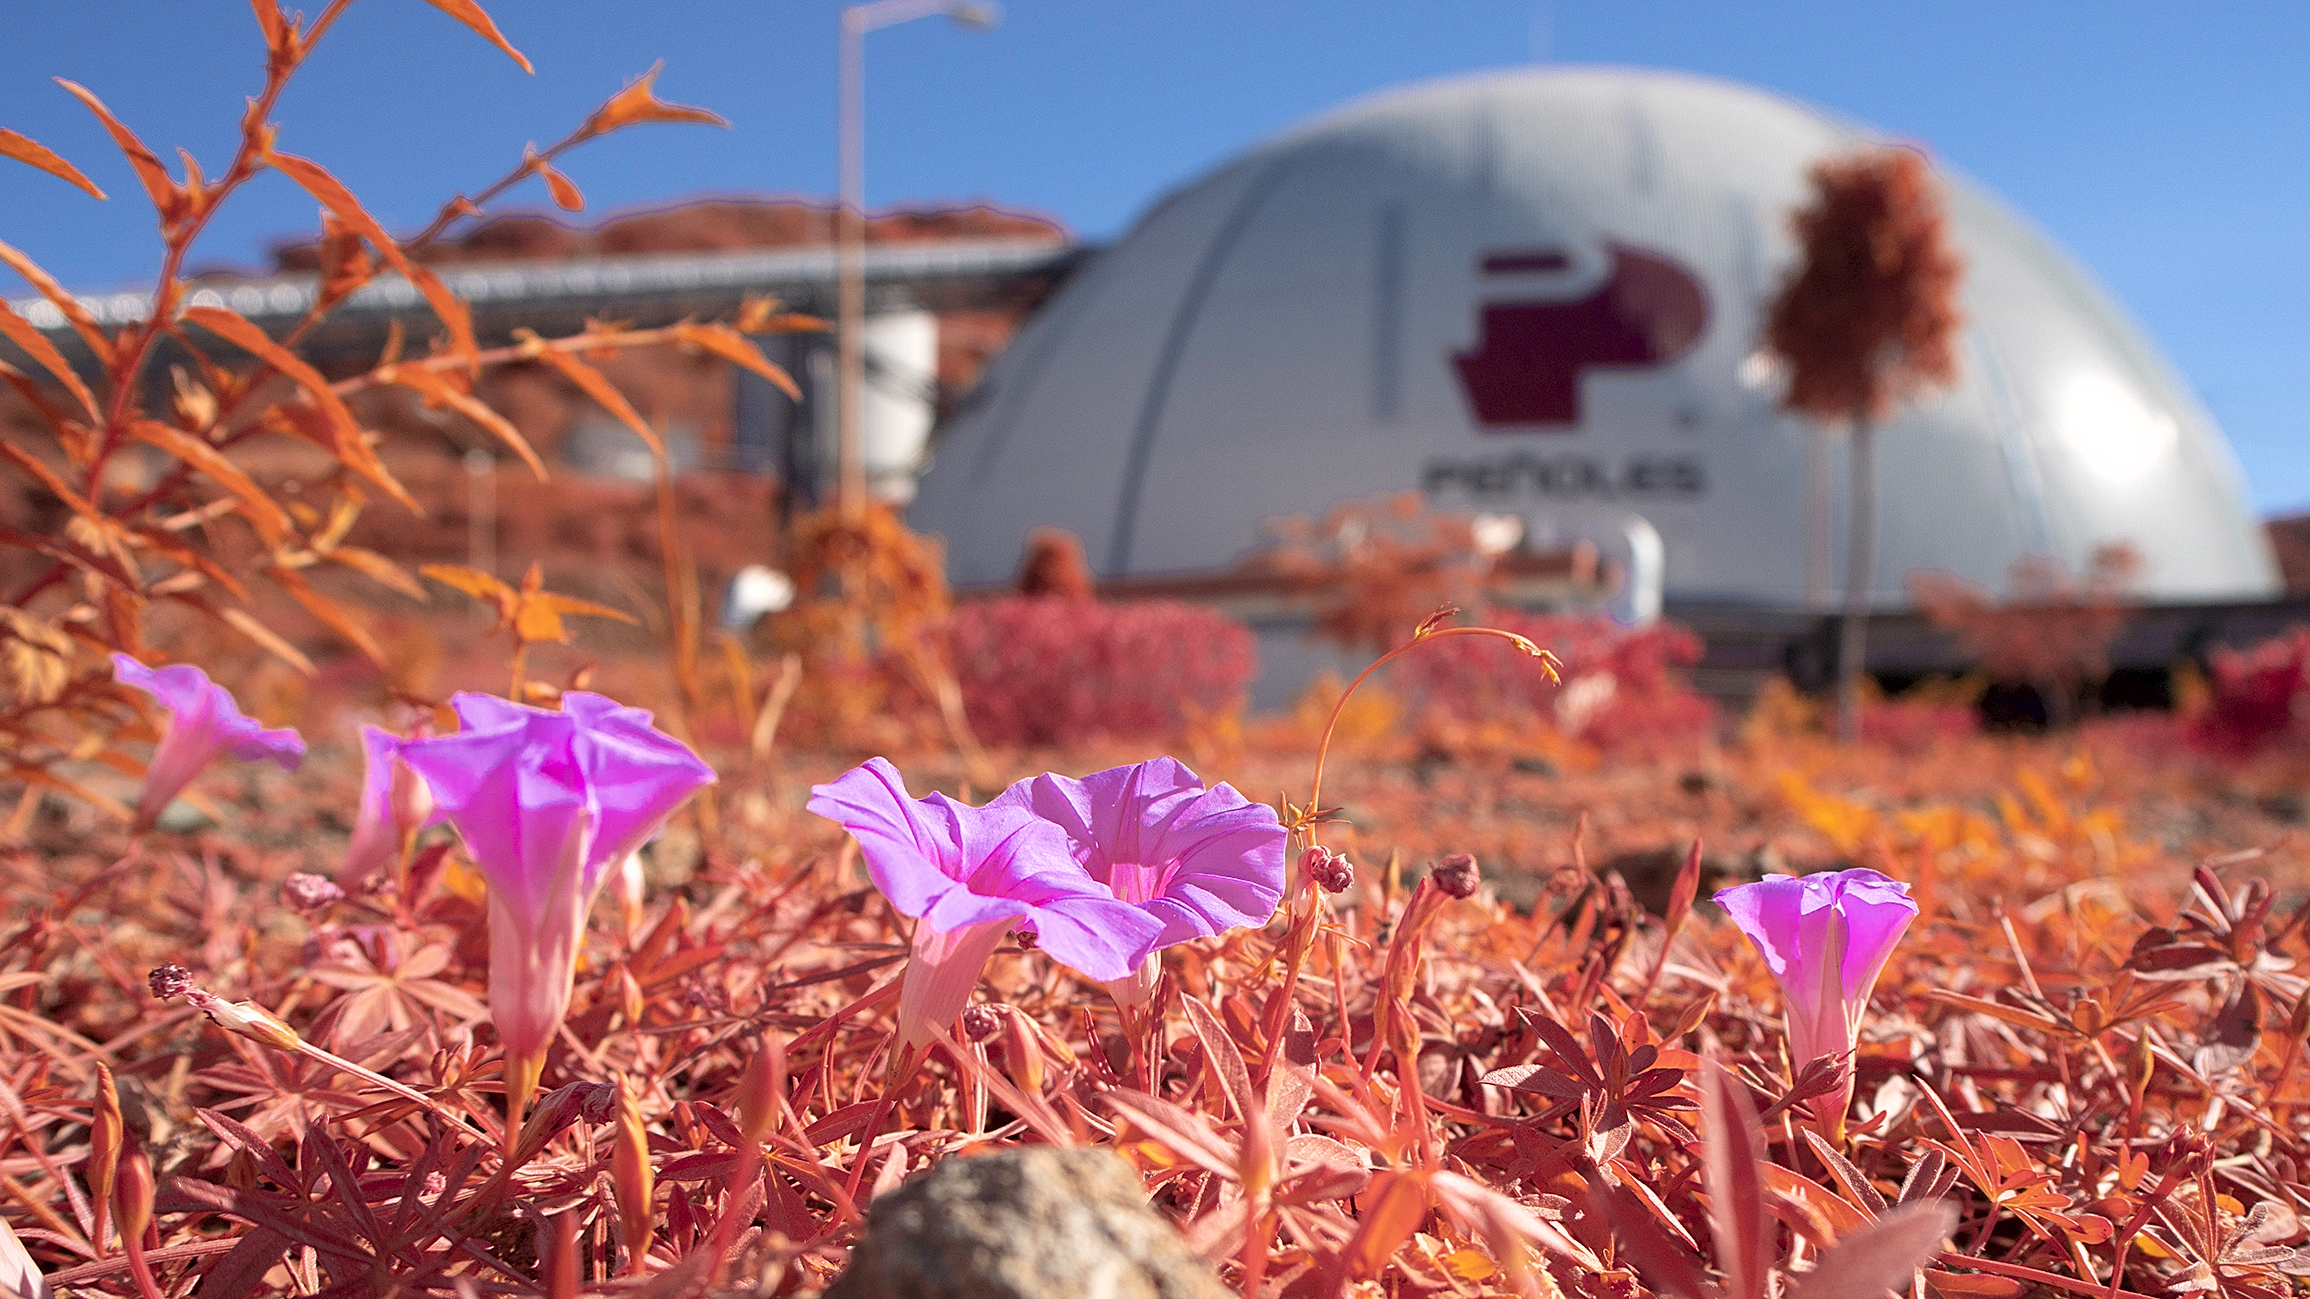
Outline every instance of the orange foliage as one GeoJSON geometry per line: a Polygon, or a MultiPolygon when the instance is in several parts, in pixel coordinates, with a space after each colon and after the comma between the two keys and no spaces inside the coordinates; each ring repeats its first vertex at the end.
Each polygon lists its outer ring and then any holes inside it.
{"type": "Polygon", "coordinates": [[[2071,695],[2084,683],[2108,672],[2107,652],[2130,616],[2132,587],[2142,566],[2139,553],[2126,542],[2096,547],[2083,578],[2072,578],[2056,560],[2026,557],[2012,567],[2011,594],[2001,602],[1985,590],[1948,574],[1928,571],[1910,575],[1910,594],[1930,621],[1959,638],[1968,653],[1995,680],[2040,686],[2071,695]]]}
{"type": "MultiPolygon", "coordinates": [[[[47,441],[0,442],[0,460],[58,506],[62,522],[51,534],[0,530],[0,546],[31,557],[35,576],[0,607],[0,749],[16,779],[72,787],[54,770],[61,761],[95,759],[129,770],[138,764],[112,745],[129,734],[136,712],[110,679],[106,651],[158,658],[145,630],[150,613],[180,608],[229,628],[303,673],[314,669],[305,652],[256,614],[267,596],[284,597],[380,666],[388,657],[361,617],[324,594],[309,578],[332,565],[422,599],[419,584],[383,554],[344,541],[377,492],[412,511],[416,503],[385,465],[346,398],[379,385],[403,386],[491,431],[543,478],[545,467],[509,421],[473,394],[474,380],[485,366],[544,360],[656,442],[589,360],[616,349],[668,344],[730,360],[791,388],[791,381],[730,325],[689,321],[655,331],[598,325],[574,336],[481,350],[464,304],[410,253],[576,143],[637,122],[719,120],[654,98],[654,70],[617,95],[564,142],[524,160],[477,200],[458,199],[416,240],[397,241],[321,163],[277,151],[272,113],[283,90],[347,7],[337,0],[308,22],[286,15],[274,0],[253,0],[270,58],[228,165],[212,179],[188,156],[181,179],[86,87],[60,82],[96,116],[128,159],[159,218],[164,251],[152,318],[105,332],[76,300],[21,252],[0,244],[0,261],[24,276],[72,328],[93,361],[94,383],[33,324],[0,306],[0,332],[33,362],[33,376],[1,363],[0,375],[46,427],[47,441]],[[302,320],[277,340],[222,304],[199,301],[182,273],[190,250],[223,203],[267,170],[282,174],[323,204],[318,298],[302,320]],[[296,348],[324,318],[388,266],[423,294],[447,333],[424,357],[403,358],[398,335],[373,368],[346,378],[325,378],[296,348]],[[329,453],[336,467],[293,499],[278,498],[243,466],[250,444],[267,433],[301,438],[329,453]],[[189,354],[166,410],[146,410],[140,376],[164,343],[189,354]],[[160,453],[157,469],[146,473],[124,457],[132,443],[160,453]]],[[[68,163],[23,136],[0,132],[0,152],[103,196],[68,163]]],[[[444,10],[528,66],[473,0],[434,0],[444,10]]],[[[795,318],[754,308],[744,323],[762,329],[799,328],[795,318]]],[[[524,641],[557,638],[545,623],[508,613],[524,641]]],[[[517,670],[513,694],[530,692],[517,670]]],[[[564,176],[555,192],[575,195],[564,176]]]]}

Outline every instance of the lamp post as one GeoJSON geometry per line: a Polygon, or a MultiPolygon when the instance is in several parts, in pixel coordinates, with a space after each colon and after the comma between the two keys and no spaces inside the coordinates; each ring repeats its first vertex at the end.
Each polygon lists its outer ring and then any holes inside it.
{"type": "Polygon", "coordinates": [[[838,263],[838,501],[845,517],[855,519],[865,508],[865,471],[863,451],[864,324],[863,39],[869,31],[939,14],[961,25],[982,30],[993,26],[1000,13],[996,5],[965,0],[875,0],[842,10],[839,58],[839,191],[837,221],[838,263]]]}

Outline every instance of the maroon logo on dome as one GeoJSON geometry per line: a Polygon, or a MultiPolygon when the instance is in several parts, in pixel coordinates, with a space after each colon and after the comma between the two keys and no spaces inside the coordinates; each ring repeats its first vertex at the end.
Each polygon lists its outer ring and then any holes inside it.
{"type": "MultiPolygon", "coordinates": [[[[1565,301],[1494,301],[1483,305],[1478,346],[1453,358],[1469,403],[1485,428],[1531,425],[1577,426],[1580,419],[1580,375],[1588,369],[1647,369],[1676,361],[1692,349],[1706,328],[1709,312],[1706,290],[1689,271],[1661,254],[1612,245],[1609,277],[1589,296],[1565,301]]],[[[1559,249],[1487,254],[1481,268],[1489,275],[1561,272],[1570,268],[1571,259],[1559,249]]]]}

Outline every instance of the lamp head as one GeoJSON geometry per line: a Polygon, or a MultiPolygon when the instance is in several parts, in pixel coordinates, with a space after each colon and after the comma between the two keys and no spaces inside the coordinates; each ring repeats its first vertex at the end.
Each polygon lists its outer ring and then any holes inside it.
{"type": "Polygon", "coordinates": [[[974,0],[958,0],[946,8],[945,13],[953,21],[960,25],[978,30],[992,29],[998,22],[1001,14],[1000,5],[993,3],[981,3],[974,0]]]}

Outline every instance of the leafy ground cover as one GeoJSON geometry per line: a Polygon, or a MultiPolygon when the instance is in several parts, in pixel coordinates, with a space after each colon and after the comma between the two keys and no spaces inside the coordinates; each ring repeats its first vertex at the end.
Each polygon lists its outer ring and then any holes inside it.
{"type": "MultiPolygon", "coordinates": [[[[1354,886],[1329,900],[1287,997],[1290,920],[1169,949],[1161,1009],[1135,1050],[1104,995],[1040,953],[1003,945],[950,1042],[913,1078],[887,1082],[882,1051],[908,926],[868,884],[846,835],[799,804],[857,754],[724,755],[712,803],[678,818],[645,855],[650,885],[636,905],[599,907],[518,1168],[503,1168],[481,881],[443,830],[423,841],[409,885],[317,897],[289,877],[336,872],[361,771],[350,746],[320,742],[300,775],[257,764],[214,769],[193,787],[209,823],[139,841],[62,795],[35,799],[0,855],[10,929],[0,944],[7,1218],[56,1279],[105,1292],[144,1288],[98,1214],[90,1147],[111,1139],[150,1158],[157,1187],[141,1252],[154,1293],[410,1291],[800,1293],[832,1278],[871,1195],[936,1160],[1021,1142],[1102,1144],[1120,1152],[1231,1283],[1263,1293],[1723,1293],[1793,1282],[1900,1199],[1940,1185],[1956,1216],[1921,1281],[1941,1294],[2287,1292],[2303,1186],[2299,1088],[2298,766],[2280,754],[2245,767],[2189,757],[2164,720],[2111,720],[2059,738],[1957,737],[1922,753],[1824,743],[1783,699],[1723,740],[1625,762],[1578,743],[1438,735],[1351,711],[1326,784],[1326,842],[1356,863],[1354,886]],[[1703,906],[1684,913],[1676,884],[1697,834],[1711,882],[1864,863],[1910,884],[1923,912],[1884,972],[1854,1062],[1858,1096],[1841,1146],[1814,1132],[1784,1050],[1775,980],[1744,939],[1703,906]],[[267,1008],[308,1043],[400,1083],[415,1100],[294,1049],[226,1032],[147,983],[165,965],[221,997],[267,1008]],[[1730,1139],[1757,1142],[1754,1221],[1730,1219],[1705,1153],[1730,1139]],[[1473,852],[1484,882],[1470,898],[1419,902],[1418,876],[1447,852],[1473,852]],[[645,1212],[619,1163],[620,1097],[630,1098],[654,1186],[645,1212]],[[105,1137],[106,1069],[122,1116],[105,1137]],[[1704,1059],[1737,1081],[1709,1092],[1704,1059]]],[[[1183,756],[1259,798],[1303,786],[1318,729],[1290,717],[1250,723],[1183,756]]],[[[1016,775],[1109,766],[1150,752],[1117,744],[911,761],[913,785],[979,801],[1016,775]]]]}

